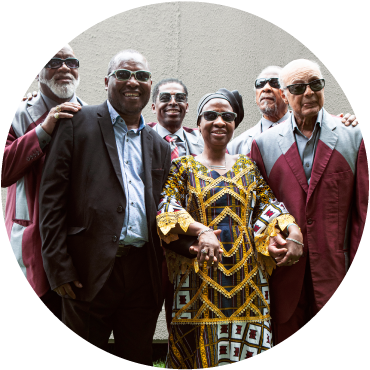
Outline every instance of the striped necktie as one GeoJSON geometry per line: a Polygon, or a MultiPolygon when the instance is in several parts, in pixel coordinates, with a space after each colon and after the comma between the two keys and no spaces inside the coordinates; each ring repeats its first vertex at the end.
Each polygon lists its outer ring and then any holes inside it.
{"type": "Polygon", "coordinates": [[[167,135],[166,137],[165,135],[165,140],[170,143],[171,151],[171,161],[179,157],[178,146],[177,148],[176,141],[177,135],[167,135]]]}

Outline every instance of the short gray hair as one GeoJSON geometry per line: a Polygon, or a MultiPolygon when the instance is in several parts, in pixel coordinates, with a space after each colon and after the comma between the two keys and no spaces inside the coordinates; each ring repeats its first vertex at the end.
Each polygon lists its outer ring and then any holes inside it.
{"type": "MultiPolygon", "coordinates": [[[[256,80],[262,76],[263,75],[270,73],[276,73],[278,76],[283,67],[281,67],[272,65],[263,69],[257,77],[256,80]]],[[[254,92],[256,89],[254,84],[254,86],[254,92]]]]}
{"type": "Polygon", "coordinates": [[[313,61],[306,59],[298,59],[290,62],[284,67],[281,70],[279,74],[279,82],[281,91],[286,89],[285,81],[284,83],[284,77],[286,73],[286,71],[296,64],[302,63],[311,64],[312,66],[313,67],[318,70],[320,74],[320,78],[324,78],[323,77],[319,64],[313,61]]]}
{"type": "Polygon", "coordinates": [[[145,59],[148,71],[149,69],[149,65],[145,57],[139,52],[133,49],[126,49],[119,52],[112,57],[108,65],[108,69],[107,76],[113,71],[115,67],[116,61],[121,54],[136,54],[141,56],[145,59]]]}

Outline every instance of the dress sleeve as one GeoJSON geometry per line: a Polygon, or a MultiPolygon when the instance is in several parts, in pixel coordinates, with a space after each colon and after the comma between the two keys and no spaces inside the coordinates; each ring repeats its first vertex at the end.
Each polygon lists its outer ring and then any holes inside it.
{"type": "Polygon", "coordinates": [[[173,161],[169,174],[162,193],[158,208],[157,217],[157,223],[158,233],[161,239],[168,243],[178,239],[178,235],[171,233],[171,229],[175,227],[177,223],[181,226],[182,230],[187,231],[190,224],[195,222],[188,212],[185,210],[187,194],[187,170],[185,162],[186,158],[180,158],[173,161]]]}
{"type": "Polygon", "coordinates": [[[252,226],[254,234],[255,247],[258,253],[258,260],[266,271],[271,275],[273,268],[275,268],[275,262],[270,256],[268,251],[269,239],[275,236],[281,231],[285,231],[288,224],[295,223],[294,217],[289,214],[285,206],[282,202],[278,202],[270,188],[256,166],[255,170],[256,176],[255,175],[256,187],[254,202],[254,208],[252,216],[252,226]]]}

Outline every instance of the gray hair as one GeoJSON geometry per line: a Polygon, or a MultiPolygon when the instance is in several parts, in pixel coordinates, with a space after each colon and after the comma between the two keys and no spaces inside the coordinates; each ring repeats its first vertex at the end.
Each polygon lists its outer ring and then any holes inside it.
{"type": "Polygon", "coordinates": [[[306,59],[298,59],[290,62],[284,67],[281,70],[279,74],[279,79],[280,89],[285,91],[286,87],[284,80],[285,75],[287,70],[288,70],[293,66],[296,64],[303,64],[301,63],[311,64],[313,68],[317,69],[318,70],[320,74],[320,78],[324,78],[323,77],[319,64],[313,61],[306,59]]]}
{"type": "MultiPolygon", "coordinates": [[[[280,71],[282,70],[282,67],[272,65],[263,69],[257,77],[256,80],[262,76],[263,75],[268,74],[275,73],[279,76],[280,71]]],[[[256,91],[255,85],[253,87],[255,92],[255,89],[256,91]]]]}
{"type": "Polygon", "coordinates": [[[107,76],[113,71],[115,67],[116,61],[121,54],[136,54],[142,56],[146,63],[148,71],[149,69],[149,65],[145,57],[139,52],[133,49],[126,49],[119,52],[112,57],[108,65],[108,69],[107,76]]]}

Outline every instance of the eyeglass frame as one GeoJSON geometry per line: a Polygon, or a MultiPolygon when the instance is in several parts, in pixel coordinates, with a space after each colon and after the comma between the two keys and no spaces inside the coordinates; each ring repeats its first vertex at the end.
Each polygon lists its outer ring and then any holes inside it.
{"type": "Polygon", "coordinates": [[[131,78],[133,74],[136,80],[136,81],[145,83],[149,81],[151,78],[151,72],[143,70],[133,71],[132,71],[125,69],[119,69],[111,72],[107,77],[108,78],[112,76],[113,75],[115,75],[115,78],[120,81],[129,81],[131,78]],[[147,81],[142,81],[137,79],[136,74],[139,72],[144,72],[149,73],[149,77],[147,81]],[[126,71],[130,72],[130,75],[128,79],[121,79],[117,77],[116,72],[118,71],[126,71]]]}
{"type": "Polygon", "coordinates": [[[323,78],[320,79],[317,79],[312,81],[308,83],[300,83],[288,85],[283,89],[288,89],[291,94],[294,95],[300,95],[304,94],[307,89],[308,84],[313,92],[317,92],[322,90],[325,86],[325,79],[323,78]],[[295,94],[290,91],[289,87],[296,86],[298,85],[305,85],[305,88],[303,92],[299,94],[295,94]],[[312,84],[318,81],[323,81],[323,87],[319,90],[313,90],[311,86],[311,84],[312,84]]]}
{"type": "Polygon", "coordinates": [[[217,117],[213,120],[208,120],[204,117],[205,120],[209,122],[217,120],[218,117],[221,116],[222,120],[225,122],[231,123],[232,122],[237,118],[237,113],[228,111],[223,112],[219,112],[208,110],[210,111],[205,111],[198,115],[200,116],[197,117],[201,117],[205,113],[209,112],[216,113],[217,115],[217,117]],[[231,121],[226,121],[221,115],[225,113],[230,113],[234,115],[234,119],[231,121]]]}
{"type": "Polygon", "coordinates": [[[255,81],[255,88],[259,90],[260,89],[264,88],[267,83],[269,83],[270,87],[278,89],[280,89],[281,85],[280,87],[279,79],[278,77],[273,77],[269,78],[257,78],[255,81]],[[265,84],[261,87],[257,87],[256,84],[256,82],[259,80],[265,80],[265,84]],[[270,81],[272,80],[277,80],[277,82],[279,86],[279,87],[277,87],[271,86],[270,81]]]}
{"type": "Polygon", "coordinates": [[[169,92],[162,92],[160,93],[158,98],[161,103],[170,103],[172,101],[172,97],[174,97],[175,102],[178,103],[186,103],[188,98],[186,93],[184,92],[180,92],[172,94],[169,92]],[[169,101],[165,102],[161,101],[160,98],[163,94],[169,94],[171,95],[171,99],[169,101]],[[185,97],[185,101],[180,101],[180,102],[176,100],[176,96],[178,95],[184,95],[185,97]]]}
{"type": "Polygon", "coordinates": [[[65,59],[58,58],[54,57],[55,58],[51,58],[47,64],[46,63],[44,68],[55,69],[61,68],[63,65],[64,64],[69,68],[74,69],[78,69],[80,65],[79,66],[79,61],[78,59],[73,57],[69,57],[65,59]],[[60,66],[56,67],[47,67],[47,65],[53,60],[58,60],[62,62],[60,66]],[[76,60],[78,64],[78,66],[76,67],[71,67],[66,64],[67,59],[68,60],[76,60]]]}

